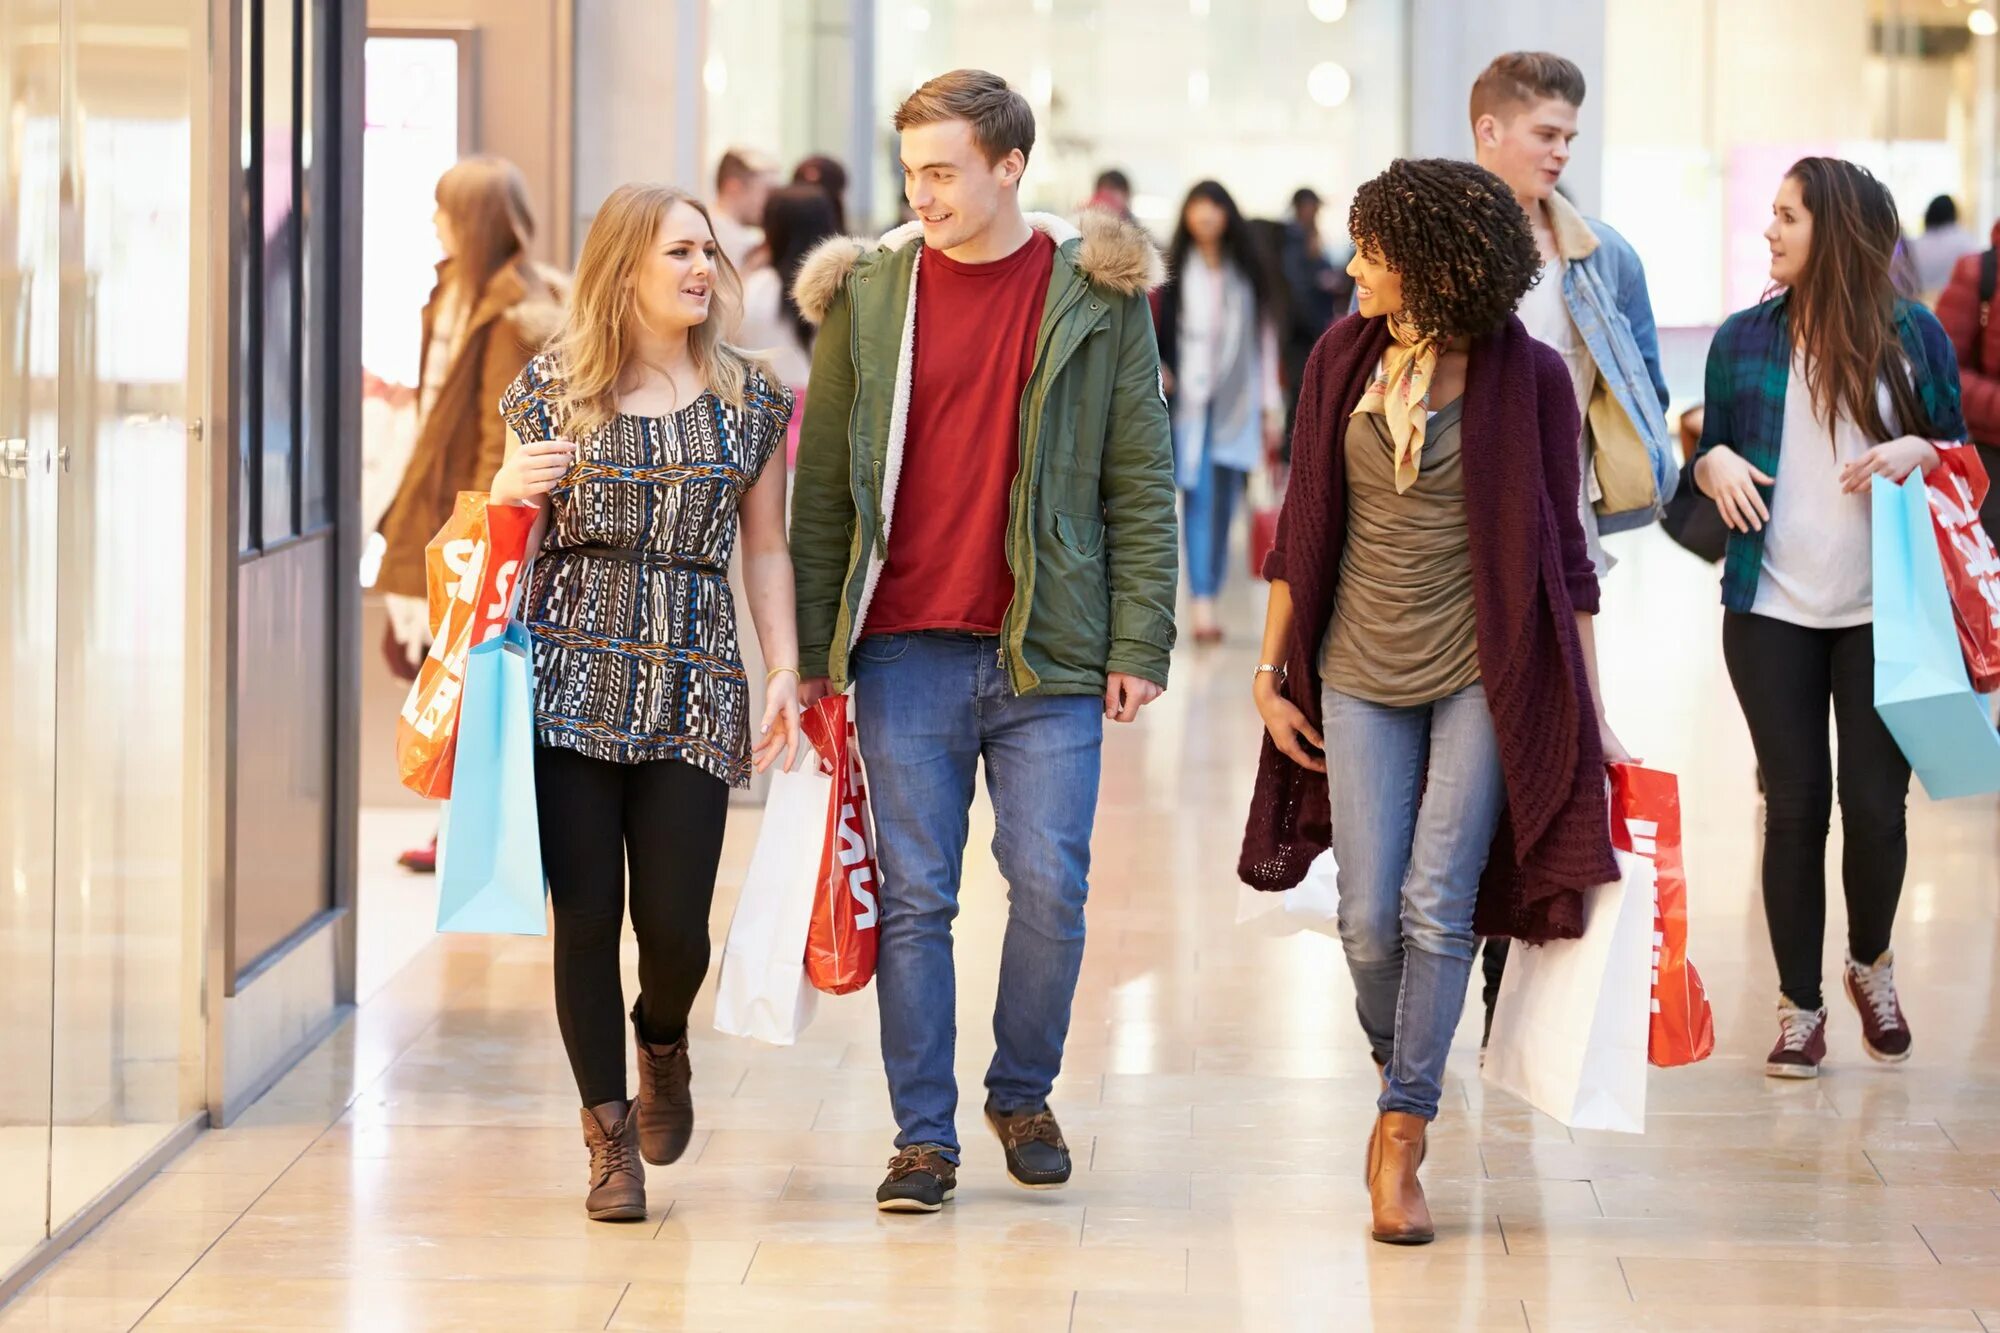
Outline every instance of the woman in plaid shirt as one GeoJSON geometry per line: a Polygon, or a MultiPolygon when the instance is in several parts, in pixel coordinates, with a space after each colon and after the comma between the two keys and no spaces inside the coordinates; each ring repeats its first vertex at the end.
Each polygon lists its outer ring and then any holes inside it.
{"type": "Polygon", "coordinates": [[[1779,1037],[1765,1068],[1774,1077],[1815,1078],[1827,1050],[1820,967],[1825,919],[1825,849],[1836,777],[1826,729],[1830,701],[1838,738],[1838,785],[1845,842],[1842,871],[1850,934],[1843,986],[1858,1011],[1867,1053],[1884,1063],[1907,1060],[1912,1039],[1895,991],[1890,935],[1906,864],[1905,808],[1911,768],[1873,707],[1870,480],[1877,475],[1897,482],[1940,461],[1932,441],[1964,438],[1956,363],[1947,335],[1928,310],[1895,294],[1890,273],[1900,225],[1891,192],[1864,169],[1837,159],[1808,157],[1795,164],[1779,186],[1768,231],[1775,297],[1731,317],[1717,333],[1708,358],[1703,436],[1694,475],[1732,529],[1723,576],[1725,659],[1747,721],[1767,789],[1763,893],[1780,978],[1779,1037]]]}

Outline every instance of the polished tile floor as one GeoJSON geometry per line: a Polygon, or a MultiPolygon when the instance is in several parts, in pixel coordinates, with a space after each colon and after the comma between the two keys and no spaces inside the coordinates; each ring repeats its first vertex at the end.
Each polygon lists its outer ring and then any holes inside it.
{"type": "MultiPolygon", "coordinates": [[[[546,943],[455,937],[425,942],[340,1032],[231,1129],[208,1135],[0,1317],[0,1328],[707,1329],[1389,1329],[2000,1330],[2000,1040],[1994,1036],[2000,835],[1995,802],[1912,803],[1913,858],[1897,937],[1917,1055],[1895,1071],[1863,1059],[1850,1011],[1834,1011],[1832,1059],[1820,1083],[1775,1085],[1761,1076],[1776,985],[1754,890],[1759,816],[1747,739],[1720,667],[1712,573],[1650,534],[1624,544],[1601,634],[1615,716],[1631,748],[1684,775],[1695,956],[1712,990],[1721,1047],[1704,1066],[1653,1073],[1645,1137],[1570,1132],[1478,1082],[1475,1021],[1463,1026],[1425,1177],[1443,1232],[1429,1250],[1391,1250],[1368,1242],[1360,1170],[1373,1086],[1337,944],[1316,934],[1272,939],[1235,926],[1234,859],[1257,734],[1246,696],[1256,604],[1242,591],[1230,646],[1178,660],[1173,689],[1140,725],[1110,740],[1088,951],[1065,1073],[1054,1100],[1080,1165],[1069,1190],[1035,1195],[1010,1188],[977,1114],[1004,899],[977,819],[959,939],[965,1168],[957,1201],[939,1217],[878,1216],[870,1204],[892,1137],[869,994],[830,1002],[797,1048],[774,1050],[697,1031],[698,1139],[682,1165],[651,1173],[652,1220],[618,1228],[585,1221],[575,1101],[552,1017],[546,943]]],[[[713,925],[721,934],[757,828],[754,812],[736,812],[713,925]]],[[[1836,903],[1828,975],[1841,947],[1836,903]]]]}

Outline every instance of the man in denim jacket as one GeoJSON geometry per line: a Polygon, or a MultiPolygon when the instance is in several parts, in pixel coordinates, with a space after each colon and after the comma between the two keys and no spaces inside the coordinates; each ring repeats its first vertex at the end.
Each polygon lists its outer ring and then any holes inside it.
{"type": "MultiPolygon", "coordinates": [[[[1642,264],[1628,241],[1601,221],[1584,217],[1556,188],[1570,155],[1586,84],[1576,64],[1550,52],[1516,52],[1497,57],[1475,81],[1469,102],[1478,163],[1510,185],[1530,221],[1546,267],[1516,311],[1531,335],[1559,351],[1570,371],[1582,421],[1580,515],[1593,561],[1601,577],[1613,564],[1598,536],[1656,522],[1678,485],[1679,461],[1670,441],[1665,413],[1669,396],[1659,359],[1657,334],[1642,264]]],[[[1508,941],[1488,940],[1484,955],[1486,1022],[1489,1033],[1508,941]]]]}

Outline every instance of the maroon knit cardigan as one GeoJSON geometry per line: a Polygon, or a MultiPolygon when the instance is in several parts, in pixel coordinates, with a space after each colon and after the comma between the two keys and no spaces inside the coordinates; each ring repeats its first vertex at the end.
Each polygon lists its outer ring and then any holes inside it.
{"type": "MultiPolygon", "coordinates": [[[[1480,885],[1475,924],[1479,933],[1540,941],[1575,937],[1582,932],[1582,890],[1618,878],[1610,841],[1603,757],[1574,613],[1598,611],[1598,585],[1577,514],[1579,417],[1568,371],[1557,352],[1536,342],[1511,315],[1499,330],[1475,342],[1469,356],[1460,439],[1481,675],[1496,731],[1508,802],[1480,885]]],[[[1333,612],[1346,531],[1344,440],[1347,423],[1390,340],[1385,321],[1350,315],[1321,337],[1304,371],[1295,428],[1292,477],[1265,575],[1288,583],[1294,616],[1281,690],[1317,731],[1322,724],[1318,653],[1333,612]]],[[[1278,891],[1296,885],[1330,840],[1328,778],[1297,766],[1266,735],[1239,865],[1240,878],[1257,889],[1278,891]]]]}

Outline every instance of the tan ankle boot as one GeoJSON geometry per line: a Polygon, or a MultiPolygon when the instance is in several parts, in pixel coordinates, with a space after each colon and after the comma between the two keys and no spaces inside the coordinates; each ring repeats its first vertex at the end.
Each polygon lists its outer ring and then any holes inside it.
{"type": "Polygon", "coordinates": [[[637,1053],[638,1094],[636,1115],[641,1152],[647,1163],[664,1167],[681,1159],[690,1143],[694,1121],[691,1094],[691,1067],[686,1033],[676,1042],[665,1044],[649,1043],[639,1031],[634,1011],[634,1036],[637,1053]]]}
{"type": "Polygon", "coordinates": [[[1417,1173],[1425,1153],[1428,1122],[1417,1116],[1400,1112],[1382,1112],[1370,1140],[1368,1179],[1372,1208],[1372,1236],[1378,1242],[1402,1245],[1426,1245],[1435,1239],[1435,1230],[1417,1173]]]}
{"type": "Polygon", "coordinates": [[[639,1159],[636,1112],[629,1102],[611,1102],[581,1111],[586,1143],[590,1151],[590,1187],[586,1200],[586,1210],[592,1221],[643,1221],[647,1214],[644,1168],[639,1159]]]}

